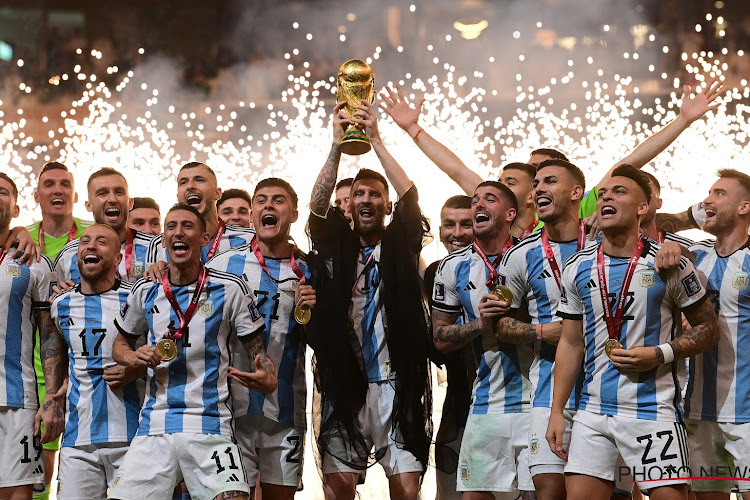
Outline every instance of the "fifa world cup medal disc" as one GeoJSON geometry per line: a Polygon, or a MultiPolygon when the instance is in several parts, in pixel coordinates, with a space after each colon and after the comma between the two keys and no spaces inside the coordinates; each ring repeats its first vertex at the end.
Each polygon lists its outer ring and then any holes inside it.
{"type": "Polygon", "coordinates": [[[612,350],[617,349],[622,349],[623,347],[621,343],[616,339],[611,338],[606,341],[604,346],[606,355],[611,359],[611,356],[612,350]]]}
{"type": "Polygon", "coordinates": [[[301,325],[305,325],[310,321],[311,317],[311,310],[308,308],[304,308],[297,306],[294,310],[294,317],[297,322],[301,325]]]}
{"type": "Polygon", "coordinates": [[[513,298],[513,293],[511,289],[506,286],[500,285],[496,285],[492,288],[491,293],[498,297],[498,299],[505,301],[509,306],[512,302],[513,298]]]}
{"type": "Polygon", "coordinates": [[[170,362],[176,358],[177,354],[177,347],[175,342],[171,339],[163,338],[158,342],[156,347],[163,357],[162,361],[170,362]]]}

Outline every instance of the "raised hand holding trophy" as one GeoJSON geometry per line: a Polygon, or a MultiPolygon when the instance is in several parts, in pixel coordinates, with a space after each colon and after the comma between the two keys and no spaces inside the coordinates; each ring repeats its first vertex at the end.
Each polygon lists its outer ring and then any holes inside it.
{"type": "MultiPolygon", "coordinates": [[[[357,110],[353,107],[364,102],[373,103],[375,94],[374,89],[374,75],[372,69],[365,61],[354,59],[346,62],[340,67],[337,77],[337,102],[346,101],[347,105],[344,108],[344,113],[351,117],[357,110]]],[[[371,145],[363,129],[359,125],[351,124],[344,133],[344,138],[339,142],[340,152],[351,155],[360,155],[370,151],[371,145]]]]}

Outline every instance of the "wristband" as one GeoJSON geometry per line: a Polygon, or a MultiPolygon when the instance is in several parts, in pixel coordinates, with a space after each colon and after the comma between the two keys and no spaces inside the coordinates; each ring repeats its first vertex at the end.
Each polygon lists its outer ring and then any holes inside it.
{"type": "Polygon", "coordinates": [[[664,358],[664,363],[671,363],[675,358],[674,352],[672,347],[669,343],[665,343],[658,346],[662,353],[664,358]]]}
{"type": "Polygon", "coordinates": [[[543,341],[543,328],[544,324],[542,323],[540,323],[539,326],[540,326],[539,333],[539,340],[542,341],[543,341]]]}
{"type": "Polygon", "coordinates": [[[422,131],[421,127],[417,132],[413,138],[413,141],[416,142],[418,141],[418,137],[419,135],[422,131]]]}

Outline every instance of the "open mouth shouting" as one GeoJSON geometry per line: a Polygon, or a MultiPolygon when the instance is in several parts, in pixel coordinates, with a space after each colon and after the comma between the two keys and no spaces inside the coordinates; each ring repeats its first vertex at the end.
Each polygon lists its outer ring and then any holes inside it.
{"type": "Polygon", "coordinates": [[[198,209],[203,200],[202,194],[195,192],[190,192],[186,197],[186,204],[195,208],[198,209]]]}
{"type": "Polygon", "coordinates": [[[617,209],[614,207],[610,205],[603,205],[600,211],[601,213],[601,217],[604,219],[611,217],[617,214],[617,209]]]}
{"type": "Polygon", "coordinates": [[[717,210],[712,206],[706,205],[704,208],[707,220],[709,218],[715,217],[717,213],[717,210]]]}
{"type": "Polygon", "coordinates": [[[65,205],[65,200],[62,198],[56,197],[51,200],[51,203],[52,207],[61,207],[65,205]]]}
{"type": "Polygon", "coordinates": [[[98,254],[90,253],[83,256],[82,260],[85,266],[95,265],[99,264],[100,261],[101,263],[101,258],[98,254]]]}
{"type": "Polygon", "coordinates": [[[264,214],[261,218],[261,227],[264,229],[272,229],[276,227],[279,221],[277,216],[273,214],[264,214]]]}
{"type": "Polygon", "coordinates": [[[183,257],[187,255],[189,251],[189,247],[187,243],[180,241],[175,241],[171,246],[173,253],[175,257],[183,257]]]}
{"type": "Polygon", "coordinates": [[[477,212],[474,216],[474,229],[480,229],[489,225],[491,219],[488,213],[481,212],[477,212]]]}
{"type": "Polygon", "coordinates": [[[361,207],[358,212],[358,217],[360,222],[369,223],[373,221],[375,217],[375,212],[373,208],[367,207],[361,207]]]}
{"type": "Polygon", "coordinates": [[[538,211],[543,209],[551,205],[552,204],[552,200],[549,196],[545,195],[540,195],[536,197],[536,206],[538,211]]]}
{"type": "Polygon", "coordinates": [[[111,206],[105,208],[104,213],[105,219],[108,223],[119,222],[120,218],[121,218],[122,212],[119,206],[111,206]]]}

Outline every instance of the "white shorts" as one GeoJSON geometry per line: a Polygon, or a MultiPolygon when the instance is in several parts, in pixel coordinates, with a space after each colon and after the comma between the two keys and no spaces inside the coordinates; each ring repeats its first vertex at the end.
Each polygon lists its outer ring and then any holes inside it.
{"type": "MultiPolygon", "coordinates": [[[[690,466],[693,477],[736,477],[749,478],[750,462],[750,423],[723,423],[688,419],[686,423],[690,456],[690,466]]],[[[750,481],[692,480],[692,489],[696,491],[720,491],[729,492],[737,488],[741,492],[750,491],[750,481]]]]}
{"type": "Polygon", "coordinates": [[[176,433],[154,436],[139,436],[134,438],[113,482],[109,498],[124,500],[171,500],[174,489],[178,482],[184,479],[192,498],[199,500],[207,499],[212,500],[221,493],[228,491],[237,491],[249,493],[249,488],[246,480],[240,451],[237,445],[227,436],[186,433],[176,433]]]}
{"type": "Polygon", "coordinates": [[[57,499],[62,500],[86,500],[102,498],[106,498],[107,490],[112,484],[115,475],[129,447],[129,443],[112,443],[108,444],[99,444],[71,447],[62,447],[60,451],[60,460],[57,499]]]}
{"type": "MultiPolygon", "coordinates": [[[[564,470],[565,462],[551,450],[547,441],[546,436],[550,415],[550,408],[538,407],[533,407],[530,412],[528,440],[529,438],[529,464],[531,475],[544,474],[548,473],[563,474],[564,470]]],[[[576,412],[575,410],[564,410],[565,425],[566,425],[563,437],[564,446],[567,450],[570,440],[570,434],[573,423],[573,418],[576,412]]]]}
{"type": "Polygon", "coordinates": [[[565,473],[582,474],[614,482],[616,478],[622,483],[636,482],[641,490],[645,492],[657,487],[679,484],[687,484],[689,475],[687,441],[684,424],[678,422],[654,421],[617,416],[595,414],[584,410],[579,410],[574,418],[565,473]],[[623,465],[618,466],[618,458],[621,454],[623,465]]]}
{"type": "Polygon", "coordinates": [[[262,483],[284,486],[297,487],[302,476],[304,450],[305,430],[287,426],[260,415],[248,414],[235,419],[235,437],[241,450],[248,483],[252,485],[256,484],[257,477],[260,472],[262,483]]]}
{"type": "Polygon", "coordinates": [[[40,440],[34,436],[34,421],[37,410],[1,407],[0,412],[0,457],[0,488],[28,485],[33,485],[37,483],[44,483],[44,475],[42,459],[42,446],[40,440]]]}
{"type": "Polygon", "coordinates": [[[528,464],[529,413],[516,413],[514,414],[489,414],[485,415],[471,414],[468,417],[459,455],[457,486],[458,491],[494,492],[535,491],[528,464]]]}
{"type": "MultiPolygon", "coordinates": [[[[371,449],[379,450],[384,449],[385,453],[378,461],[383,468],[387,477],[408,472],[423,472],[423,466],[411,452],[402,448],[402,440],[397,428],[393,430],[392,418],[395,390],[389,381],[368,383],[368,390],[365,402],[358,415],[359,429],[365,439],[365,445],[371,449]]],[[[362,462],[362,457],[355,456],[345,434],[337,434],[329,438],[328,447],[331,453],[326,453],[323,458],[322,470],[324,475],[339,472],[348,472],[359,473],[367,466],[367,462],[362,462]],[[339,460],[335,457],[341,457],[348,462],[357,465],[359,468],[353,468],[339,460]]]]}

